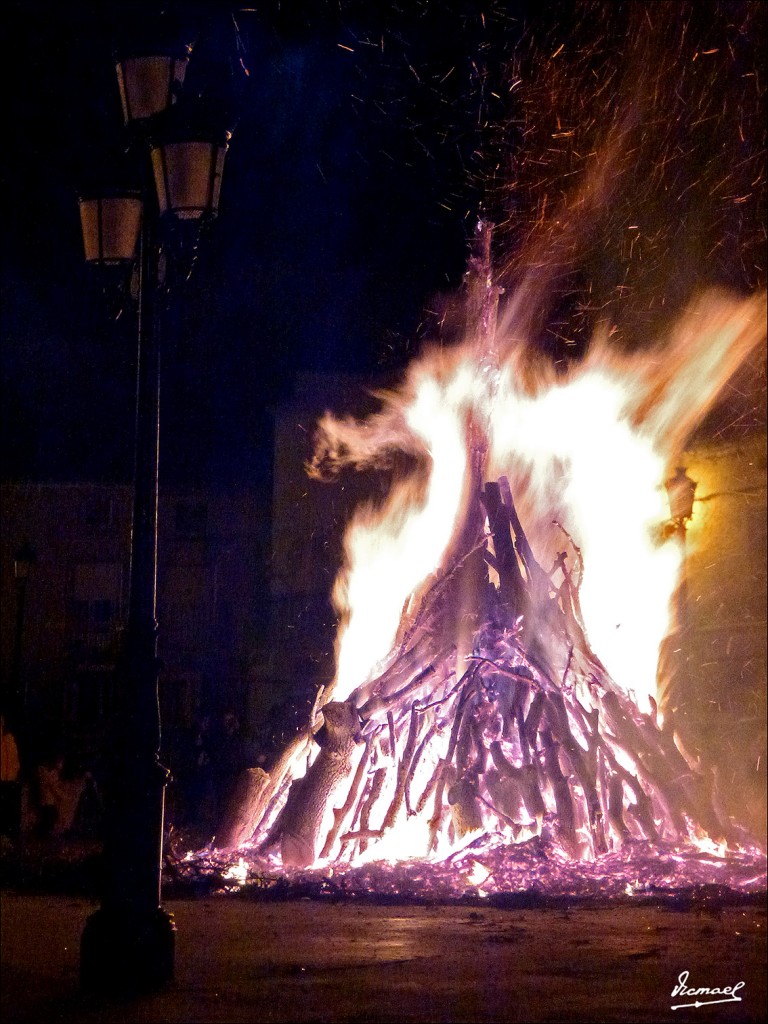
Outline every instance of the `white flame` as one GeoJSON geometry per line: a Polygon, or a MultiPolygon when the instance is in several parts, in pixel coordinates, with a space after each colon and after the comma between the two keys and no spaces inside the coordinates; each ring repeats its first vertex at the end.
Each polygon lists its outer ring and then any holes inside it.
{"type": "Polygon", "coordinates": [[[242,885],[247,881],[249,866],[248,862],[242,857],[240,857],[237,864],[231,864],[223,874],[223,879],[234,881],[242,885]]]}
{"type": "MultiPolygon", "coordinates": [[[[524,503],[537,514],[537,521],[525,525],[534,540],[541,541],[554,518],[566,528],[580,549],[584,564],[580,595],[581,607],[591,644],[617,683],[634,696],[643,710],[649,710],[648,697],[654,693],[659,646],[668,629],[670,598],[675,587],[680,561],[679,549],[671,544],[659,545],[659,527],[669,515],[663,485],[667,460],[655,450],[654,439],[631,427],[620,382],[603,370],[590,370],[561,386],[556,386],[535,398],[517,395],[509,381],[498,397],[494,421],[492,459],[500,471],[510,475],[513,465],[528,471],[524,503]]],[[[552,538],[562,545],[563,536],[552,538]]]]}
{"type": "Polygon", "coordinates": [[[345,551],[352,571],[344,578],[336,593],[350,616],[338,660],[336,699],[344,699],[352,689],[368,679],[392,648],[405,603],[426,578],[438,568],[453,535],[462,504],[463,484],[467,468],[467,449],[463,421],[473,388],[468,366],[445,386],[433,377],[424,375],[413,403],[405,411],[406,422],[413,435],[424,445],[432,466],[425,492],[407,480],[395,485],[384,510],[363,509],[345,537],[345,551]]]}
{"type": "Polygon", "coordinates": [[[498,370],[479,359],[475,338],[451,353],[426,355],[411,371],[401,395],[390,396],[391,422],[383,415],[375,437],[366,422],[358,428],[359,453],[354,429],[344,423],[345,460],[370,465],[373,450],[391,447],[423,453],[424,479],[396,481],[383,508],[363,508],[351,524],[345,542],[347,565],[338,580],[335,597],[344,622],[338,640],[337,699],[343,699],[357,686],[373,677],[391,653],[404,615],[408,617],[414,597],[443,562],[462,519],[478,450],[485,460],[485,478],[509,476],[515,501],[537,558],[547,568],[547,556],[568,545],[552,520],[568,531],[584,560],[580,599],[590,644],[620,687],[647,713],[655,688],[659,646],[669,628],[670,607],[680,569],[680,546],[662,539],[662,527],[670,515],[663,485],[675,450],[764,331],[761,296],[744,301],[713,293],[697,301],[674,328],[666,351],[619,360],[596,340],[589,358],[562,383],[543,373],[534,385],[519,369],[520,353],[510,345],[506,360],[498,370]]]}

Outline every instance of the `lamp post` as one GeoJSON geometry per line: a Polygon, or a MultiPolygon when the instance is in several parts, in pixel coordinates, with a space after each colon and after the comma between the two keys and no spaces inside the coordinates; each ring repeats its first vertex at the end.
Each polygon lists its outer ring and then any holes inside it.
{"type": "Polygon", "coordinates": [[[684,467],[677,467],[675,474],[665,482],[671,517],[671,525],[680,545],[683,560],[678,591],[678,627],[685,629],[689,626],[687,583],[685,562],[686,550],[686,532],[688,523],[692,517],[697,483],[689,477],[684,467]]]}
{"type": "Polygon", "coordinates": [[[142,189],[83,196],[80,200],[85,259],[96,266],[138,267],[138,357],[136,395],[134,483],[128,619],[118,681],[117,710],[109,751],[110,762],[105,792],[104,883],[100,908],[88,919],[81,940],[81,983],[86,990],[139,991],[160,987],[174,975],[175,927],[172,916],[161,907],[161,876],[165,787],[168,773],[159,760],[160,742],[156,608],[162,304],[168,287],[164,266],[180,219],[193,229],[217,215],[220,183],[228,132],[205,136],[192,127],[188,116],[176,125],[168,114],[181,95],[191,47],[185,45],[166,52],[132,54],[117,61],[117,74],[125,120],[146,167],[142,189]]]}

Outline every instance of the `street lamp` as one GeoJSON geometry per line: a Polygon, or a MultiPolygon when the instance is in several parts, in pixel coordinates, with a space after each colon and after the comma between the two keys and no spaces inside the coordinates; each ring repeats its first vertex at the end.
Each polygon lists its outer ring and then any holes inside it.
{"type": "Polygon", "coordinates": [[[116,61],[116,70],[125,124],[147,120],[166,110],[177,100],[181,93],[192,48],[192,44],[183,43],[146,52],[138,51],[120,55],[116,61]]]}
{"type": "Polygon", "coordinates": [[[143,189],[84,196],[79,200],[85,257],[92,266],[130,268],[138,261],[138,342],[133,509],[128,616],[105,795],[104,884],[100,908],[88,919],[81,940],[81,983],[86,990],[139,991],[160,987],[174,975],[175,927],[172,916],[161,907],[161,877],[165,786],[168,773],[159,761],[160,739],[156,611],[160,384],[161,301],[167,290],[165,253],[171,249],[179,219],[197,226],[217,215],[221,173],[230,133],[219,131],[207,137],[191,127],[190,104],[180,124],[174,124],[171,107],[180,99],[191,46],[172,52],[135,54],[116,63],[125,119],[145,164],[143,189]]]}
{"type": "Polygon", "coordinates": [[[112,266],[129,269],[135,261],[143,211],[142,193],[137,190],[114,190],[80,197],[80,215],[85,259],[87,263],[102,267],[112,266]]]}
{"type": "Polygon", "coordinates": [[[697,483],[689,477],[684,467],[677,467],[675,474],[665,482],[672,521],[678,529],[685,526],[692,516],[697,483]]]}

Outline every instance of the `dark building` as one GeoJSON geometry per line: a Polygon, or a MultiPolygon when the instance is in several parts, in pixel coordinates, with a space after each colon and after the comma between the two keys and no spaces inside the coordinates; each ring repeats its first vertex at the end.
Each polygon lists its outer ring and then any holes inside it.
{"type": "MultiPolygon", "coordinates": [[[[113,698],[114,674],[127,614],[132,490],[126,485],[78,483],[6,483],[2,485],[2,673],[5,684],[18,672],[32,743],[43,757],[53,745],[85,760],[99,758],[113,698]],[[26,584],[23,622],[19,623],[19,592],[13,569],[15,553],[26,540],[37,558],[26,584]]],[[[252,682],[259,677],[260,653],[269,614],[269,595],[264,573],[265,516],[254,494],[221,495],[196,491],[163,492],[160,500],[158,590],[159,649],[162,665],[160,686],[166,754],[172,753],[177,732],[190,728],[198,711],[214,714],[259,703],[252,682]]]]}

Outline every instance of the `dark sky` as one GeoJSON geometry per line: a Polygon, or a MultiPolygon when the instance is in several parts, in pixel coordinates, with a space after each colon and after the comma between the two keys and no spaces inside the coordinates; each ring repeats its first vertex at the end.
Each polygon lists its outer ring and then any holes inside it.
{"type": "Polygon", "coordinates": [[[638,299],[626,320],[652,328],[650,311],[682,302],[697,275],[746,289],[764,281],[764,163],[759,158],[764,90],[754,64],[765,38],[764,3],[526,3],[404,0],[300,0],[236,5],[237,41],[226,3],[20,2],[3,5],[11,90],[4,106],[2,316],[3,476],[7,478],[124,480],[130,478],[134,391],[135,323],[129,313],[112,323],[95,274],[83,265],[77,204],[79,189],[115,183],[130,170],[111,49],[139,26],[139,37],[158,6],[190,16],[200,31],[188,75],[212,81],[233,54],[248,67],[227,96],[226,117],[237,122],[224,171],[220,217],[202,247],[190,285],[176,297],[165,354],[162,438],[163,479],[171,483],[262,486],[270,463],[270,408],[289,394],[292,377],[300,370],[375,375],[404,366],[433,325],[429,311],[461,283],[470,235],[481,198],[505,226],[510,252],[565,189],[606,123],[619,116],[636,78],[625,51],[633,45],[637,27],[654,21],[655,42],[638,66],[649,75],[645,112],[626,136],[643,156],[619,168],[624,192],[590,235],[575,221],[570,230],[587,252],[584,272],[553,288],[551,319],[574,320],[595,280],[638,299]],[[519,94],[511,87],[537,32],[542,46],[538,88],[519,94]],[[623,266],[621,231],[643,211],[648,223],[641,260],[623,266]]]}
{"type": "MultiPolygon", "coordinates": [[[[321,3],[258,3],[236,14],[239,42],[224,4],[178,4],[202,30],[188,73],[202,76],[236,53],[246,66],[229,107],[236,124],[224,171],[220,218],[204,243],[189,288],[179,293],[165,361],[163,407],[163,466],[166,479],[246,485],[261,474],[269,455],[268,408],[287,394],[296,370],[372,374],[404,364],[419,336],[428,297],[456,287],[463,273],[467,238],[479,196],[476,181],[488,103],[489,64],[500,72],[501,57],[521,31],[524,5],[505,5],[505,13],[486,23],[475,4],[321,3]]],[[[4,7],[15,72],[4,155],[3,330],[4,477],[123,479],[130,475],[135,324],[129,314],[111,323],[95,271],[82,266],[77,201],[79,189],[121,181],[129,165],[111,48],[132,29],[137,4],[21,2],[4,7]]]]}

